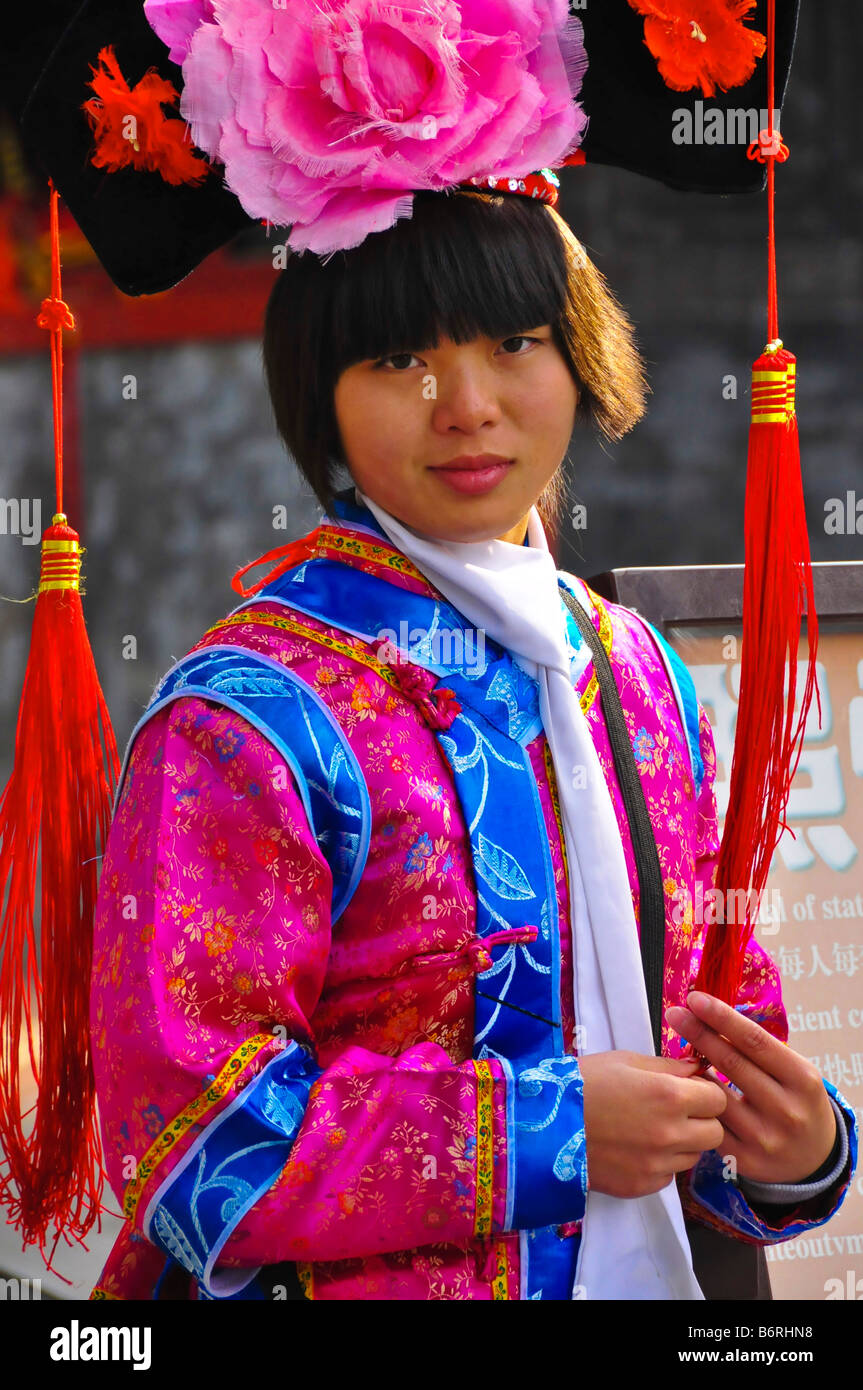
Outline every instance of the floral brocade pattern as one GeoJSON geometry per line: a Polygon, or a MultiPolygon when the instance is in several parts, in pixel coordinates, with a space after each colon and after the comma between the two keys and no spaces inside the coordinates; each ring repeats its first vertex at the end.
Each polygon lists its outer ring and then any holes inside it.
{"type": "MultiPolygon", "coordinates": [[[[345,730],[368,785],[373,815],[366,869],[344,913],[331,924],[332,873],[306,822],[302,801],[275,747],[240,715],[194,696],[182,696],[153,715],[138,735],[106,848],[95,932],[91,1023],[106,1159],[112,1187],[121,1202],[133,1169],[167,1127],[209,1087],[245,1040],[269,1032],[312,1046],[323,1073],[314,1086],[288,1163],[231,1234],[219,1262],[243,1267],[297,1260],[316,1299],[487,1299],[519,1296],[518,1234],[503,1232],[507,1193],[506,1079],[496,1060],[479,1069],[472,1060],[476,953],[476,894],[469,837],[448,765],[411,686],[396,691],[362,661],[299,634],[249,622],[215,629],[198,645],[237,643],[283,664],[313,689],[345,730]]],[[[667,897],[665,1005],[684,1001],[700,949],[691,920],[674,921],[675,892],[712,881],[717,851],[712,733],[702,711],[703,788],[696,801],[684,731],[661,659],[641,624],[627,610],[608,604],[614,628],[613,664],[657,839],[667,897]]],[[[140,1221],[154,1190],[201,1131],[194,1121],[162,1156],[98,1283],[108,1297],[149,1298],[165,1260],[140,1234],[140,1221]]],[[[576,1051],[568,888],[542,733],[528,747],[549,839],[560,921],[561,1005],[566,1051],[576,1051]]],[[[776,971],[761,947],[752,946],[743,988],[747,1003],[780,1037],[788,1037],[776,971]]],[[[611,789],[637,910],[637,874],[598,696],[587,715],[611,789]]],[[[246,1084],[270,1055],[265,1047],[243,1072],[246,1084]]],[[[345,635],[294,612],[303,623],[339,639],[345,635]]],[[[666,1029],[663,1050],[676,1056],[680,1039],[666,1029]]],[[[255,602],[255,608],[285,616],[284,606],[255,602]]]]}

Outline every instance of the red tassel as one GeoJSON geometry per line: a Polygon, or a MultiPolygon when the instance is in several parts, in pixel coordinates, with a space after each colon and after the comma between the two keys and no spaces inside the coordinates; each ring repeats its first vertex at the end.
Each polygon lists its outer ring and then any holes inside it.
{"type": "Polygon", "coordinates": [[[106,840],[119,765],[113,731],[94,665],[81,606],[79,538],[62,513],[62,327],[75,324],[60,296],[57,194],[51,184],[52,296],[44,302],[38,322],[51,330],[58,512],[43,537],[41,574],[15,740],[14,769],[0,800],[0,882],[5,903],[0,930],[0,1139],[5,1156],[0,1181],[0,1200],[25,1243],[38,1242],[44,1254],[50,1224],[55,1223],[57,1237],[81,1239],[98,1218],[104,1177],[95,1112],[89,1026],[89,1004],[92,928],[100,853],[106,840]],[[36,1102],[30,1106],[28,1063],[38,1088],[36,1102]]]}
{"type": "Polygon", "coordinates": [[[816,677],[818,631],[802,485],[795,401],[796,359],[779,340],[774,215],[775,166],[790,154],[773,124],[775,71],[775,0],[767,0],[767,93],[768,127],[748,151],[749,157],[767,163],[768,253],[768,344],[753,367],[745,520],[745,552],[741,673],[737,722],[726,818],[715,878],[722,910],[708,930],[696,987],[735,1005],[746,950],[778,840],[786,828],[785,815],[790,787],[798,765],[813,692],[820,698],[816,677]],[[809,651],[807,673],[796,721],[797,657],[804,610],[807,616],[809,651]]]}
{"type": "Polygon", "coordinates": [[[799,439],[794,402],[796,358],[776,339],[753,365],[752,403],[745,514],[745,554],[741,678],[729,802],[714,886],[722,891],[723,917],[709,931],[696,986],[732,1003],[736,1000],[745,952],[778,839],[786,826],[784,815],[791,784],[799,762],[808,711],[815,691],[820,702],[815,669],[818,633],[800,467],[799,439]],[[809,654],[807,674],[796,721],[797,655],[804,610],[807,615],[809,654]]]}

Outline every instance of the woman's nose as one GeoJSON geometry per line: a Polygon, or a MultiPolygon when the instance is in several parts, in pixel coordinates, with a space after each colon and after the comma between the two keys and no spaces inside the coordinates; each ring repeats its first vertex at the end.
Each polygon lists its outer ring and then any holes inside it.
{"type": "Polygon", "coordinates": [[[484,425],[496,423],[502,416],[501,406],[497,391],[483,370],[467,366],[436,375],[433,380],[433,425],[441,433],[456,429],[469,434],[484,425]]]}

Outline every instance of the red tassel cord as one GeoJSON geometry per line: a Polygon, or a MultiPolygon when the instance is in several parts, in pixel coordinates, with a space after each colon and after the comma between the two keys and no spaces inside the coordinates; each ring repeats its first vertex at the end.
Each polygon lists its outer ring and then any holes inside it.
{"type": "Polygon", "coordinates": [[[740,691],[728,805],[715,882],[724,911],[709,928],[696,986],[733,1004],[737,997],[744,957],[778,840],[787,826],[785,815],[790,787],[798,765],[813,693],[820,699],[816,676],[818,632],[801,475],[795,396],[796,358],[779,341],[774,232],[774,165],[789,154],[773,127],[775,0],[768,0],[768,126],[749,156],[768,161],[768,331],[771,340],[752,368],[752,403],[745,510],[745,557],[740,691]],[[807,618],[808,665],[797,717],[797,656],[804,612],[807,618]]]}
{"type": "Polygon", "coordinates": [[[107,836],[119,764],[113,731],[94,665],[81,607],[79,538],[62,513],[62,329],[75,323],[60,293],[58,195],[51,182],[52,289],[36,322],[51,331],[57,513],[43,537],[41,569],[29,654],[17,724],[13,772],[0,799],[0,878],[3,908],[0,931],[0,1138],[3,1152],[0,1199],[25,1243],[38,1243],[44,1255],[52,1223],[56,1228],[52,1252],[60,1238],[81,1240],[99,1216],[104,1175],[96,1116],[89,1027],[90,969],[99,859],[107,836]],[[28,1064],[38,1089],[35,1103],[28,1107],[28,1064]]]}
{"type": "Polygon", "coordinates": [[[237,570],[232,579],[232,588],[244,598],[257,594],[262,589],[272,583],[285,572],[313,556],[321,529],[320,525],[305,536],[269,551],[237,570]],[[259,580],[249,587],[243,586],[242,577],[259,565],[268,562],[273,562],[273,567],[259,580]]]}

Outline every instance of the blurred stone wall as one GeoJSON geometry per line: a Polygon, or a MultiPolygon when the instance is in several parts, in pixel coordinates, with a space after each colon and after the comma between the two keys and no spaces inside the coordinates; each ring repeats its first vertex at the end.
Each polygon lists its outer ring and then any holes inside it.
{"type": "MultiPolygon", "coordinates": [[[[751,362],[766,342],[766,198],[682,194],[625,171],[600,168],[567,170],[562,210],[634,320],[653,386],[648,415],[628,437],[612,445],[577,432],[571,448],[572,498],[587,507],[587,528],[579,532],[564,518],[559,561],[584,576],[626,565],[727,563],[740,562],[751,362]],[[723,400],[723,378],[737,376],[737,400],[723,400]]],[[[221,615],[237,604],[229,577],[246,560],[311,528],[319,513],[276,435],[264,382],[258,341],[88,353],[81,363],[82,454],[85,474],[86,614],[118,740],[123,746],[158,677],[221,615]],[[273,507],[286,505],[293,519],[287,532],[272,529],[273,507]],[[129,372],[137,376],[137,400],[123,400],[122,380],[129,372]]],[[[863,536],[824,533],[825,502],[854,488],[862,501],[860,352],[863,174],[856,103],[857,66],[863,46],[863,13],[854,0],[805,1],[782,129],[792,157],[776,171],[780,335],[799,358],[798,413],[813,557],[824,560],[862,558],[863,536]]],[[[43,497],[43,523],[50,519],[53,457],[48,348],[42,357],[0,362],[0,497],[43,497]]],[[[5,778],[33,608],[0,601],[0,770],[5,778]]],[[[22,597],[37,580],[39,548],[0,533],[0,595],[22,597]]]]}

